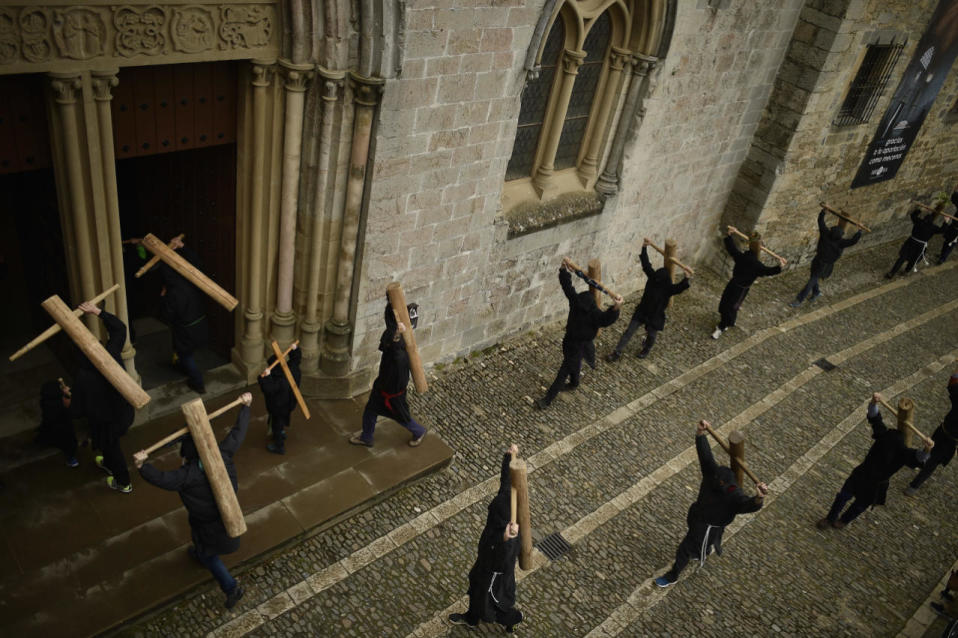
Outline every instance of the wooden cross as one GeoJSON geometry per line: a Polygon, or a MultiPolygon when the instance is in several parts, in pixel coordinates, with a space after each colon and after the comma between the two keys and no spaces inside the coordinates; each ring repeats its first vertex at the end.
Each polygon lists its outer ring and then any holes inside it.
{"type": "Polygon", "coordinates": [[[271,344],[274,353],[294,394],[298,404],[304,415],[307,420],[311,418],[311,415],[291,372],[286,362],[284,352],[280,350],[279,346],[276,340],[272,340],[271,344]]]}
{"type": "Polygon", "coordinates": [[[238,300],[204,274],[175,251],[164,244],[152,234],[148,234],[142,239],[142,244],[155,255],[214,300],[230,312],[238,305],[238,300]]]}

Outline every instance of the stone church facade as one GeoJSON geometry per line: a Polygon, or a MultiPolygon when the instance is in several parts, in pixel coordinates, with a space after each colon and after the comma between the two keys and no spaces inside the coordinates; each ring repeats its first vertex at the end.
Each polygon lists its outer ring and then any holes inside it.
{"type": "MultiPolygon", "coordinates": [[[[802,261],[815,247],[818,201],[839,205],[883,236],[898,235],[911,199],[954,186],[958,176],[958,74],[951,70],[895,178],[857,189],[849,188],[878,123],[939,3],[935,0],[452,0],[165,2],[3,2],[0,6],[0,85],[13,97],[0,110],[0,175],[25,203],[34,197],[28,173],[47,186],[64,248],[63,279],[72,300],[88,298],[115,282],[126,282],[122,239],[150,231],[167,239],[188,225],[215,278],[233,290],[240,307],[213,324],[233,364],[251,380],[262,366],[270,339],[302,342],[305,392],[314,396],[348,396],[366,389],[375,368],[387,283],[397,279],[423,310],[417,337],[424,363],[447,361],[555,317],[564,309],[554,274],[563,254],[581,263],[600,259],[603,279],[624,294],[643,285],[637,263],[642,237],[676,240],[680,259],[689,264],[710,263],[718,253],[718,230],[727,223],[759,232],[791,261],[802,261]]],[[[108,306],[125,317],[129,300],[125,285],[108,306]]],[[[123,354],[134,372],[134,347],[123,354]]]]}

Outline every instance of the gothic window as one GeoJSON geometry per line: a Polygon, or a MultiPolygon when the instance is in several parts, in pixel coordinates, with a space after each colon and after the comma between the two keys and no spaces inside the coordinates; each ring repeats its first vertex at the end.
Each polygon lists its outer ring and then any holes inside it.
{"type": "Polygon", "coordinates": [[[563,48],[565,38],[564,27],[561,20],[557,20],[549,35],[542,57],[542,62],[538,77],[527,83],[521,97],[521,107],[514,147],[506,172],[506,180],[530,176],[537,144],[544,119],[549,95],[563,48]]]}
{"type": "Polygon", "coordinates": [[[864,123],[868,121],[889,80],[891,73],[903,47],[901,43],[869,44],[862,62],[833,123],[836,126],[848,126],[864,123]]]}
{"type": "Polygon", "coordinates": [[[509,194],[518,193],[512,201],[523,199],[547,199],[558,193],[591,188],[597,179],[614,110],[630,56],[630,37],[633,27],[633,0],[564,0],[557,5],[538,57],[538,75],[531,74],[523,90],[514,148],[506,172],[509,194]]]}

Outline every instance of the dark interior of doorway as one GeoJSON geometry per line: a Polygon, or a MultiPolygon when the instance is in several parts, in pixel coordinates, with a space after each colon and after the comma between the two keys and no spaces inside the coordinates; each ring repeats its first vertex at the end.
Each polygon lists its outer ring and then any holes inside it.
{"type": "MultiPolygon", "coordinates": [[[[186,236],[184,241],[200,255],[202,271],[228,291],[235,291],[235,143],[120,160],[117,163],[117,180],[123,238],[141,237],[150,232],[165,241],[183,232],[186,236]]],[[[168,329],[157,321],[161,284],[156,268],[138,280],[132,277],[144,261],[134,244],[124,244],[124,255],[130,317],[134,324],[137,366],[145,388],[155,387],[183,376],[172,367],[172,348],[168,329]]],[[[201,369],[209,369],[227,363],[234,340],[234,319],[233,314],[207,299],[207,315],[210,327],[210,346],[197,353],[197,362],[201,369]]]]}

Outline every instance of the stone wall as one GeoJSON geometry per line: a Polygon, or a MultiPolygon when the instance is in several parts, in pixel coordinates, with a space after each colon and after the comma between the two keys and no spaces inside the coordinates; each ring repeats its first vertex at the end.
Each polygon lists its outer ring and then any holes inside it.
{"type": "Polygon", "coordinates": [[[896,176],[891,180],[851,190],[849,186],[939,0],[818,0],[808,2],[803,10],[766,113],[726,209],[726,220],[762,230],[772,245],[796,263],[812,256],[818,236],[814,220],[823,199],[859,218],[875,232],[866,234],[861,246],[902,234],[910,227],[903,220],[911,209],[908,200],[928,194],[954,185],[958,171],[958,136],[953,117],[946,115],[958,98],[958,77],[953,68],[896,176]],[[832,124],[863,57],[869,36],[877,31],[897,32],[908,39],[868,123],[835,128],[832,124]]]}
{"type": "MultiPolygon", "coordinates": [[[[401,73],[386,84],[376,139],[354,348],[357,367],[375,366],[386,283],[397,278],[424,310],[418,338],[426,365],[463,355],[565,313],[565,302],[555,278],[562,254],[584,264],[592,257],[602,260],[603,280],[625,295],[645,284],[637,263],[642,236],[648,235],[661,244],[667,236],[678,240],[680,258],[694,265],[714,258],[720,249],[718,228],[743,192],[755,164],[771,171],[756,217],[771,242],[782,242],[793,256],[803,252],[815,227],[811,204],[824,194],[799,185],[830,182],[844,193],[872,132],[866,124],[860,132],[830,131],[831,118],[858,63],[861,33],[878,27],[869,22],[915,25],[910,43],[918,40],[934,2],[923,0],[911,11],[907,1],[893,2],[900,10],[877,11],[878,2],[791,0],[775,3],[732,0],[713,10],[704,3],[678,2],[670,50],[651,75],[651,89],[626,144],[620,192],[606,201],[603,213],[508,240],[499,205],[506,164],[511,153],[525,72],[522,63],[544,2],[540,0],[413,0],[406,7],[401,73]],[[778,152],[766,151],[778,120],[797,120],[778,152]],[[825,65],[810,85],[796,60],[825,65]],[[829,13],[848,13],[850,23],[829,13]]],[[[929,186],[935,179],[920,176],[922,166],[944,147],[933,142],[944,125],[937,112],[929,118],[898,179],[857,196],[876,201],[899,189],[901,181],[929,186]]],[[[955,101],[954,73],[940,96],[955,101]]],[[[856,200],[823,193],[857,212],[856,200]]],[[[878,223],[905,212],[888,208],[878,223]]],[[[879,118],[887,98],[875,108],[879,118]]]]}

